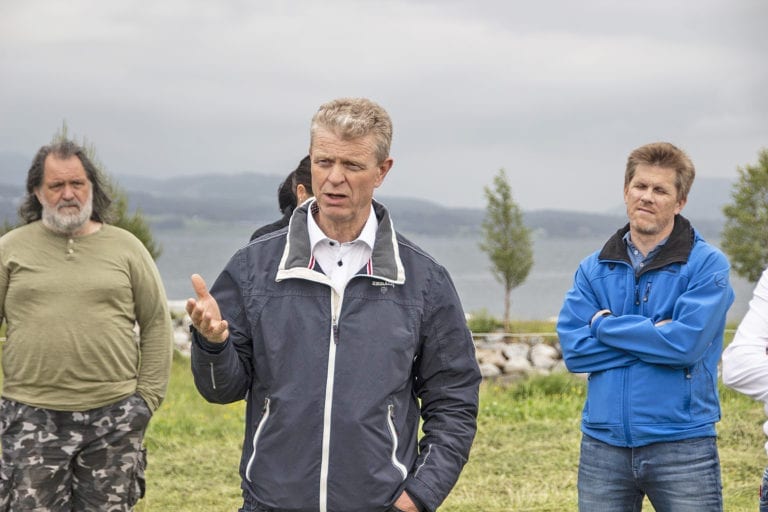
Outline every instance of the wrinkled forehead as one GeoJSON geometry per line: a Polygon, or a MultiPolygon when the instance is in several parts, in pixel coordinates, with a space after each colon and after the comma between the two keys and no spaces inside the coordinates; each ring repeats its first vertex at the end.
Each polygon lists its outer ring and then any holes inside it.
{"type": "Polygon", "coordinates": [[[353,137],[345,136],[333,130],[319,129],[315,134],[311,141],[310,152],[313,160],[318,157],[322,157],[335,159],[340,158],[352,158],[361,160],[375,159],[377,147],[374,135],[370,133],[363,136],[353,137]]]}
{"type": "Polygon", "coordinates": [[[49,154],[44,161],[42,179],[43,183],[51,181],[80,181],[84,180],[90,182],[82,163],[78,157],[74,155],[63,157],[58,156],[54,154],[49,154]]]}
{"type": "Polygon", "coordinates": [[[673,168],[660,166],[656,165],[640,164],[634,170],[632,174],[625,183],[624,187],[625,191],[631,186],[638,184],[642,184],[654,187],[660,186],[679,193],[679,173],[673,168]]]}

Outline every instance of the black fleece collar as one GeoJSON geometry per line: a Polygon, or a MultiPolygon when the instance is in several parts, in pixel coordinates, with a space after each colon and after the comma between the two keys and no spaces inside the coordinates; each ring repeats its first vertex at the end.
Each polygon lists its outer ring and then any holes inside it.
{"type": "MultiPolygon", "coordinates": [[[[638,275],[648,271],[660,268],[673,263],[686,263],[693,247],[695,239],[695,232],[689,221],[681,215],[675,215],[673,229],[667,241],[656,256],[638,275]]],[[[625,261],[631,264],[623,237],[629,230],[629,224],[626,224],[609,239],[602,249],[598,257],[598,261],[625,261]]]]}

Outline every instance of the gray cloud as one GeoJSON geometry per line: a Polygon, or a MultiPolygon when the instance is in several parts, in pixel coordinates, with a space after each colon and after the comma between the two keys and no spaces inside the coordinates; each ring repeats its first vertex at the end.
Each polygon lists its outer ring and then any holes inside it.
{"type": "Polygon", "coordinates": [[[688,150],[702,176],[735,176],[737,166],[755,161],[758,149],[768,145],[768,72],[763,64],[768,38],[760,23],[768,17],[768,5],[763,0],[682,2],[654,1],[640,3],[554,0],[525,4],[497,1],[394,1],[260,2],[230,1],[98,2],[94,0],[6,0],[0,6],[0,150],[32,154],[66,119],[72,131],[94,143],[109,170],[115,174],[180,175],[248,171],[284,174],[307,150],[309,117],[323,101],[344,95],[369,96],[387,108],[395,122],[394,167],[380,193],[430,198],[450,206],[483,206],[482,189],[500,167],[507,168],[516,198],[524,208],[573,208],[600,212],[620,202],[623,163],[629,150],[651,140],[669,140],[688,150]]]}

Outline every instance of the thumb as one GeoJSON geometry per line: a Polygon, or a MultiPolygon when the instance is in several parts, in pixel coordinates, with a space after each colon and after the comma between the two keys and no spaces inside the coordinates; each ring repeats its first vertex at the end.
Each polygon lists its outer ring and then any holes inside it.
{"type": "Polygon", "coordinates": [[[192,274],[190,280],[191,278],[192,285],[198,299],[202,299],[208,296],[208,290],[205,282],[202,277],[198,274],[192,274]]]}

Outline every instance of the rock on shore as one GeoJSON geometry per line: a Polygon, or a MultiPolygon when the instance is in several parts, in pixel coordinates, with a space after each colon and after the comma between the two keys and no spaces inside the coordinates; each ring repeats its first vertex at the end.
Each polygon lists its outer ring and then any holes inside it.
{"type": "MultiPolygon", "coordinates": [[[[492,379],[515,380],[537,375],[547,375],[551,373],[567,373],[557,338],[556,333],[534,333],[532,334],[479,334],[474,336],[477,360],[484,379],[492,379]]],[[[176,301],[170,304],[173,319],[175,348],[184,355],[189,355],[191,345],[190,320],[184,311],[183,304],[176,301]]]]}

